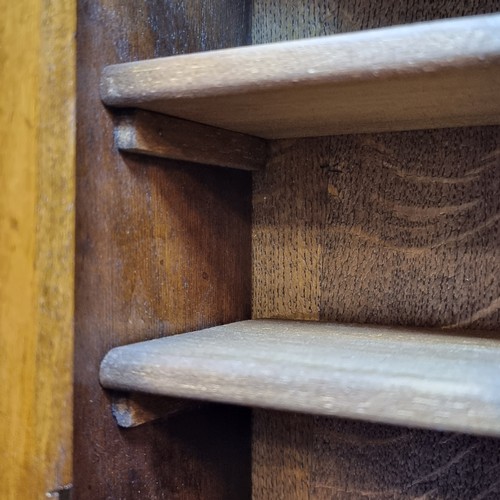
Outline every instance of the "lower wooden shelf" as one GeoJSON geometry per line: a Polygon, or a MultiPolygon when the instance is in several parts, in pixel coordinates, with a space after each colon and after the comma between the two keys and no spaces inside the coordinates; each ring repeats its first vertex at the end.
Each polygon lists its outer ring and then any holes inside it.
{"type": "Polygon", "coordinates": [[[491,332],[447,333],[440,331],[311,322],[272,320],[250,320],[111,349],[103,360],[99,378],[105,388],[148,393],[352,418],[420,427],[500,436],[500,338],[495,339],[491,332]]]}

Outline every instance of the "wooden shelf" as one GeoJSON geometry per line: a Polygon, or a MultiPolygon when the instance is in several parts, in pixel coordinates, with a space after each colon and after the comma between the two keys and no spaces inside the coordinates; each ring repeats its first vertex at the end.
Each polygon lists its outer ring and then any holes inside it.
{"type": "Polygon", "coordinates": [[[150,393],[354,418],[389,423],[483,434],[500,435],[500,341],[479,333],[452,335],[441,332],[398,328],[273,320],[251,320],[116,348],[110,351],[102,362],[100,377],[103,386],[112,389],[150,393]]]}
{"type": "Polygon", "coordinates": [[[496,124],[500,122],[500,15],[493,14],[457,19],[436,21],[304,40],[229,49],[108,66],[104,71],[101,84],[102,99],[108,106],[137,107],[221,128],[270,139],[365,132],[496,124]]]}

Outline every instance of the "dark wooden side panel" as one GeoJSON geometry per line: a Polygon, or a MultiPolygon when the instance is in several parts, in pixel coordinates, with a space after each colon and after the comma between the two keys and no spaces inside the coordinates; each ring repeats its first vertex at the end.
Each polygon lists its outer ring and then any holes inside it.
{"type": "MultiPolygon", "coordinates": [[[[253,286],[253,318],[271,317],[392,324],[496,329],[500,328],[500,127],[343,136],[328,138],[278,141],[274,143],[267,171],[254,173],[253,286]]],[[[281,499],[436,498],[477,498],[494,499],[500,496],[500,440],[311,416],[255,410],[253,426],[253,493],[255,500],[281,499]]],[[[313,2],[255,0],[253,4],[253,43],[322,35],[401,23],[500,10],[500,2],[349,1],[313,2]]]]}
{"type": "Polygon", "coordinates": [[[98,86],[103,65],[152,57],[245,44],[247,39],[248,11],[246,3],[225,0],[197,1],[81,1],[78,8],[78,119],[75,403],[75,498],[80,499],[192,499],[248,498],[250,494],[250,422],[248,410],[216,405],[134,429],[120,430],[112,418],[109,398],[98,384],[98,368],[103,355],[114,346],[242,319],[250,317],[250,177],[248,173],[121,155],[114,149],[112,116],[99,101],[98,86]]]}

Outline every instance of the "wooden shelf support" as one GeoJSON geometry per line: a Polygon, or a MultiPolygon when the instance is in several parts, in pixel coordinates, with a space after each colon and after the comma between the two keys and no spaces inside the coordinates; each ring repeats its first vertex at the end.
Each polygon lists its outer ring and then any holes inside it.
{"type": "Polygon", "coordinates": [[[478,16],[413,24],[303,40],[228,49],[113,65],[104,69],[101,84],[102,101],[111,106],[142,108],[220,128],[269,139],[354,133],[500,124],[500,13],[478,16]]]}
{"type": "Polygon", "coordinates": [[[115,128],[115,146],[121,151],[171,159],[246,170],[258,170],[264,168],[267,158],[268,144],[264,139],[222,129],[164,115],[140,110],[133,110],[117,117],[118,124],[115,128]]]}
{"type": "Polygon", "coordinates": [[[127,428],[135,427],[161,419],[166,418],[179,413],[198,409],[202,404],[197,401],[193,401],[181,398],[160,397],[145,393],[114,392],[111,396],[111,410],[118,427],[127,428]]]}
{"type": "Polygon", "coordinates": [[[500,340],[479,332],[452,334],[435,331],[373,326],[345,325],[328,323],[272,320],[250,320],[116,348],[107,354],[101,365],[100,380],[105,388],[148,393],[352,418],[411,426],[500,436],[500,340]]]}

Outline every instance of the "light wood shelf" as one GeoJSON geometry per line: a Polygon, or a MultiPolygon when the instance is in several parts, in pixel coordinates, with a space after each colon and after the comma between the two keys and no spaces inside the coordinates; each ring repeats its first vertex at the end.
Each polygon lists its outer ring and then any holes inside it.
{"type": "Polygon", "coordinates": [[[400,328],[275,320],[250,320],[111,349],[102,362],[100,380],[105,388],[149,393],[345,417],[405,425],[500,436],[500,340],[479,332],[448,334],[442,332],[400,328]]]}
{"type": "Polygon", "coordinates": [[[500,14],[492,14],[457,19],[436,21],[288,42],[244,47],[141,61],[105,67],[101,85],[102,100],[109,106],[137,107],[225,129],[270,139],[366,132],[497,124],[500,120],[500,14]]]}

